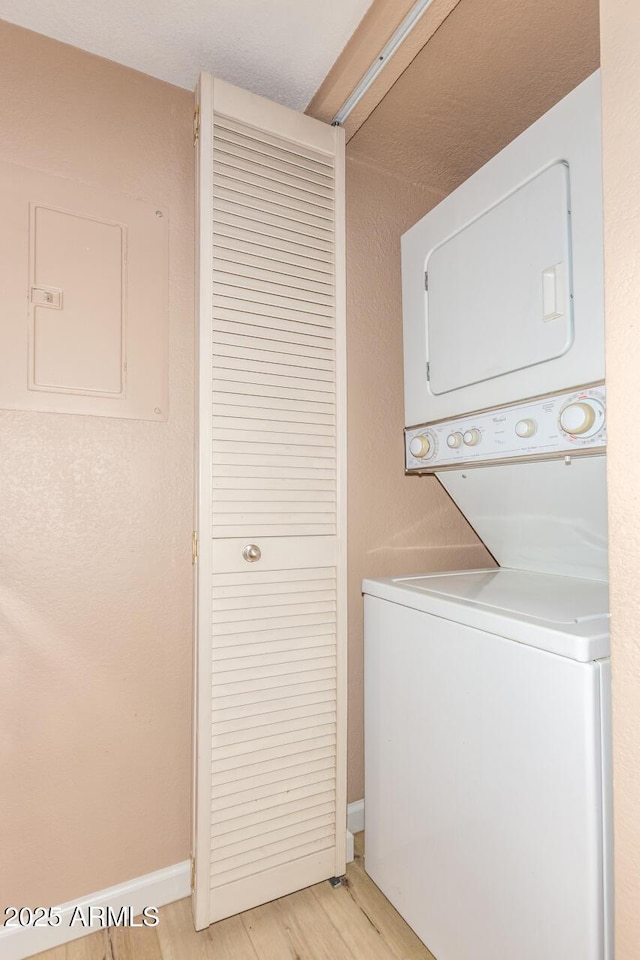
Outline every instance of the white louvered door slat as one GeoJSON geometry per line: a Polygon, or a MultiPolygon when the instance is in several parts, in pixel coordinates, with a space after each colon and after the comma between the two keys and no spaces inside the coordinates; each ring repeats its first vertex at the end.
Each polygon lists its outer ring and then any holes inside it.
{"type": "Polygon", "coordinates": [[[199,85],[200,129],[198,144],[199,222],[199,374],[197,619],[194,914],[197,928],[344,871],[346,811],[345,774],[346,747],[344,449],[345,405],[343,132],[203,75],[199,85]],[[243,547],[257,543],[263,555],[256,563],[243,560],[243,547]]]}
{"type": "MultiPolygon", "coordinates": [[[[243,218],[250,231],[253,254],[239,258],[224,236],[215,232],[213,250],[213,313],[214,391],[224,396],[231,380],[241,388],[249,377],[252,384],[326,393],[331,400],[335,391],[335,280],[333,263],[323,264],[322,274],[299,265],[273,268],[271,238],[262,231],[265,221],[276,236],[281,228],[296,235],[300,252],[306,251],[307,235],[326,236],[327,250],[334,247],[334,160],[311,150],[297,151],[270,134],[266,136],[222,116],[215,122],[213,165],[213,207],[225,221],[228,213],[243,218]],[[279,321],[277,330],[250,322],[256,309],[269,321],[279,321]],[[312,336],[319,326],[324,337],[312,336]],[[272,329],[271,336],[261,335],[263,329],[272,329]]],[[[214,489],[213,521],[214,537],[336,534],[336,484],[333,498],[314,502],[305,498],[305,485],[314,483],[316,469],[329,468],[331,481],[335,479],[336,455],[335,406],[323,427],[305,420],[306,409],[298,406],[295,420],[281,423],[261,416],[237,414],[226,405],[213,402],[213,474],[218,466],[239,465],[236,456],[247,457],[247,480],[254,462],[279,467],[285,480],[291,467],[309,467],[298,473],[298,486],[275,506],[256,489],[250,508],[246,498],[218,497],[214,489]]]]}

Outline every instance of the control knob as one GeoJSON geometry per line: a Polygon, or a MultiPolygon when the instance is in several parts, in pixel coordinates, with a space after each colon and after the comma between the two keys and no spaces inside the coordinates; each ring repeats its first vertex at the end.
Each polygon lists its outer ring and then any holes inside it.
{"type": "Polygon", "coordinates": [[[454,449],[458,449],[462,445],[463,441],[463,436],[460,432],[456,431],[447,436],[447,444],[449,448],[454,449]]]}
{"type": "Polygon", "coordinates": [[[587,437],[591,436],[598,432],[604,424],[605,415],[603,403],[593,398],[585,398],[578,401],[574,401],[568,404],[560,412],[560,425],[563,431],[569,435],[587,437]]]}
{"type": "Polygon", "coordinates": [[[409,444],[410,453],[417,459],[423,459],[429,456],[432,451],[432,444],[430,438],[424,435],[416,435],[411,440],[409,444]]]}
{"type": "Polygon", "coordinates": [[[481,438],[480,432],[477,428],[472,428],[464,433],[463,437],[463,441],[466,446],[474,446],[479,443],[481,438]]]}
{"type": "Polygon", "coordinates": [[[518,437],[523,438],[528,438],[533,436],[537,431],[537,425],[536,421],[530,418],[526,418],[517,422],[515,428],[515,432],[518,437]]]}

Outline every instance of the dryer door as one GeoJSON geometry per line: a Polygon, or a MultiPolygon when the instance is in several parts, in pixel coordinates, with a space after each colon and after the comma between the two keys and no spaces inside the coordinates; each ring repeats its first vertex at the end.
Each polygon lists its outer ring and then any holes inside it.
{"type": "Polygon", "coordinates": [[[599,75],[591,76],[432,209],[402,237],[402,275],[405,424],[409,427],[592,383],[604,379],[604,330],[602,192],[599,75]]]}
{"type": "Polygon", "coordinates": [[[560,357],[571,347],[573,336],[569,211],[569,167],[560,161],[527,182],[433,250],[427,261],[427,323],[431,391],[438,395],[560,357]]]}

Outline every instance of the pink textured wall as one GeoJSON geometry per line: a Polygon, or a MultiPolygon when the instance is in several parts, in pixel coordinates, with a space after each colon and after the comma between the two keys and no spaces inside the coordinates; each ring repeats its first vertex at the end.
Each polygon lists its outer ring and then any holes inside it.
{"type": "Polygon", "coordinates": [[[193,203],[192,98],[187,92],[8,24],[0,23],[0,155],[3,159],[168,206],[170,222],[170,414],[167,424],[39,413],[0,412],[0,904],[55,904],[181,861],[189,856],[192,463],[193,383],[193,203]]]}
{"type": "Polygon", "coordinates": [[[347,261],[348,461],[349,691],[348,802],[364,797],[363,718],[363,603],[360,584],[364,577],[381,577],[431,571],[493,565],[492,559],[435,477],[404,477],[403,429],[404,425],[400,236],[444,195],[408,182],[361,161],[347,159],[347,261]]]}
{"type": "Polygon", "coordinates": [[[613,699],[616,922],[616,960],[636,960],[640,955],[640,596],[638,581],[640,566],[640,459],[632,452],[629,441],[633,437],[637,414],[638,374],[640,362],[640,74],[637,63],[640,49],[640,11],[636,0],[601,0],[604,174],[606,338],[608,410],[608,461],[613,699]]]}

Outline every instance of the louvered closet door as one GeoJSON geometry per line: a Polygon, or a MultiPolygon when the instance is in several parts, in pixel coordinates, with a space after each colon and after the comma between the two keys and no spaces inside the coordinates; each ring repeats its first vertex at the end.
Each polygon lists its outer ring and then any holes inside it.
{"type": "Polygon", "coordinates": [[[345,655],[344,404],[343,151],[342,132],[206,76],[200,81],[199,185],[199,400],[198,591],[194,910],[198,927],[343,872],[345,851],[345,655]]]}

